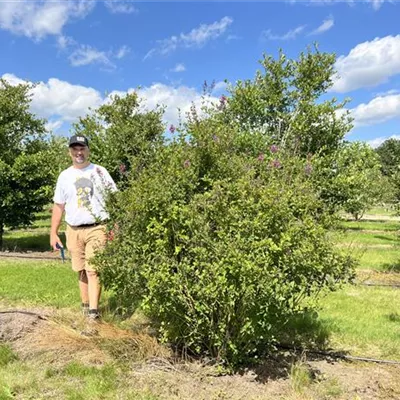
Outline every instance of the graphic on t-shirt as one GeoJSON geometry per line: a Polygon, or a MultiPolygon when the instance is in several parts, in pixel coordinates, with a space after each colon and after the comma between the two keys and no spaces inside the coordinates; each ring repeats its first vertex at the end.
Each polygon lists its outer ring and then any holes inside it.
{"type": "Polygon", "coordinates": [[[82,177],[78,179],[77,179],[74,185],[75,185],[77,193],[77,207],[79,208],[83,208],[90,209],[91,201],[94,191],[94,189],[92,181],[86,178],[82,177]]]}

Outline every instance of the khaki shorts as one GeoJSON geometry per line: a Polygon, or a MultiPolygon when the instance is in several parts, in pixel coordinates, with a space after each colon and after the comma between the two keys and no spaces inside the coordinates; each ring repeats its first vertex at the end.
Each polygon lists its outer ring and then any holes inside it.
{"type": "Polygon", "coordinates": [[[94,265],[91,265],[90,260],[95,254],[98,249],[102,249],[106,243],[106,229],[105,225],[100,225],[89,227],[75,227],[67,225],[66,236],[66,240],[67,248],[70,254],[72,263],[72,269],[77,272],[84,270],[89,271],[95,271],[94,265]]]}

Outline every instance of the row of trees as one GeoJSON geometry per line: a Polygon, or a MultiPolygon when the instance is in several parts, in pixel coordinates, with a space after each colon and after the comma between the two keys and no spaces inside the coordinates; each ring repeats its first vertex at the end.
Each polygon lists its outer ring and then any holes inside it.
{"type": "MultiPolygon", "coordinates": [[[[104,165],[111,173],[121,189],[108,203],[113,222],[119,226],[115,239],[96,260],[106,288],[114,291],[120,304],[126,309],[141,307],[155,322],[161,338],[179,348],[197,354],[206,354],[233,363],[260,356],[268,350],[291,317],[312,307],[317,296],[326,288],[333,290],[353,277],[354,260],[331,244],[327,233],[336,220],[337,212],[344,209],[357,217],[377,199],[383,200],[381,183],[386,180],[389,188],[397,171],[390,170],[381,150],[375,151],[365,144],[345,141],[345,136],[352,128],[350,115],[337,112],[345,106],[334,99],[322,100],[333,81],[335,56],[313,49],[303,52],[298,59],[288,59],[282,51],[276,59],[265,55],[260,63],[262,68],[255,77],[229,86],[229,94],[211,107],[205,100],[201,114],[194,106],[179,127],[170,126],[171,138],[165,139],[162,107],[146,111],[135,93],[119,96],[79,120],[72,130],[90,137],[93,161],[104,165]]],[[[45,134],[44,122],[29,112],[29,85],[12,86],[1,80],[0,89],[0,138],[5,145],[0,149],[0,238],[4,228],[30,225],[37,211],[50,201],[56,177],[67,161],[64,141],[45,134]]]]}

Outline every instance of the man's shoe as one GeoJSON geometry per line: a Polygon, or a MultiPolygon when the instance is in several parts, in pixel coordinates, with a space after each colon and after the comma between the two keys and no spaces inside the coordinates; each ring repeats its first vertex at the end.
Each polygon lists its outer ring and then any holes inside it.
{"type": "Polygon", "coordinates": [[[82,303],[81,306],[82,315],[86,317],[87,315],[88,317],[89,311],[89,304],[87,303],[82,303]]]}
{"type": "Polygon", "coordinates": [[[97,309],[89,309],[88,312],[87,317],[89,321],[93,321],[98,322],[100,321],[100,314],[97,309]]]}

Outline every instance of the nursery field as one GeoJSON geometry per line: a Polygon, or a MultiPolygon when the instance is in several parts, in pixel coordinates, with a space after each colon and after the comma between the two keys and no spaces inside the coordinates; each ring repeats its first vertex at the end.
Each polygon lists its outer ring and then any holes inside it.
{"type": "Polygon", "coordinates": [[[63,264],[59,254],[50,251],[48,243],[50,214],[46,211],[38,215],[35,225],[27,230],[6,231],[0,255],[0,399],[257,399],[400,399],[400,245],[398,236],[400,219],[387,210],[374,208],[359,221],[343,218],[340,230],[332,233],[338,247],[350,250],[359,260],[355,283],[322,297],[317,313],[288,323],[287,331],[275,353],[255,367],[249,366],[236,373],[228,374],[224,368],[207,360],[195,360],[174,355],[168,347],[157,342],[148,321],[139,313],[123,320],[114,315],[113,293],[105,293],[102,302],[103,322],[99,325],[97,335],[83,335],[85,322],[81,316],[76,276],[71,272],[69,257],[63,264]]]}

